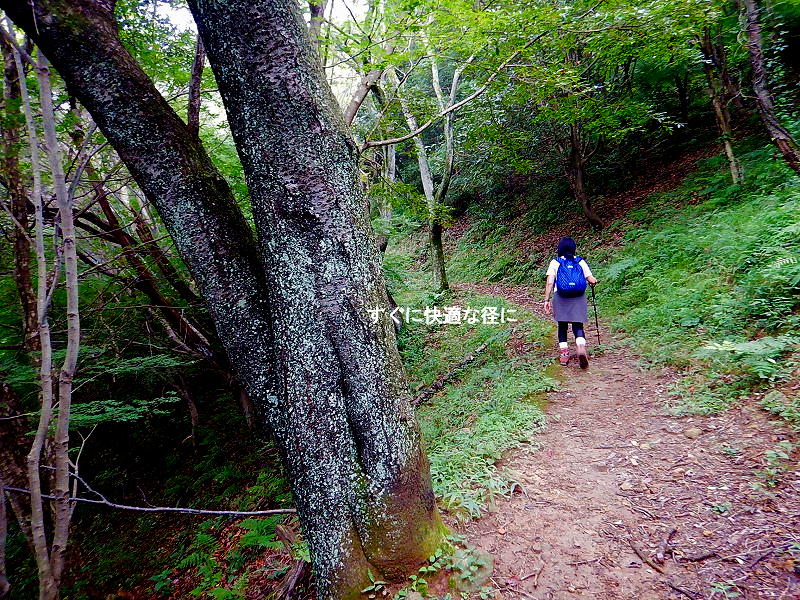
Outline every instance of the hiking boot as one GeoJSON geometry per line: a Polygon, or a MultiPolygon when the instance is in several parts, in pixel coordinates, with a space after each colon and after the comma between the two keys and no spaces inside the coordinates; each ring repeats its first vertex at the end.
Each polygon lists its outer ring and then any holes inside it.
{"type": "Polygon", "coordinates": [[[577,353],[580,369],[587,369],[589,364],[588,355],[586,349],[586,344],[582,345],[577,345],[577,353]]]}
{"type": "Polygon", "coordinates": [[[569,362],[570,358],[570,352],[568,348],[560,349],[559,354],[559,363],[563,366],[567,366],[569,362]]]}

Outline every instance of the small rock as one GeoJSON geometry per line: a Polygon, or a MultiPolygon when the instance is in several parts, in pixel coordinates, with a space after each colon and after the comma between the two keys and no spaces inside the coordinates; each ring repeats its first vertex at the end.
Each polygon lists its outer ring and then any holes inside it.
{"type": "Polygon", "coordinates": [[[629,491],[634,489],[634,485],[629,481],[625,481],[620,485],[620,489],[624,491],[629,491]]]}
{"type": "Polygon", "coordinates": [[[702,535],[706,537],[709,537],[713,535],[713,531],[706,529],[704,531],[703,529],[702,535]]]}
{"type": "Polygon", "coordinates": [[[683,432],[685,436],[690,439],[696,439],[701,436],[703,432],[700,428],[693,427],[687,429],[683,432]]]}

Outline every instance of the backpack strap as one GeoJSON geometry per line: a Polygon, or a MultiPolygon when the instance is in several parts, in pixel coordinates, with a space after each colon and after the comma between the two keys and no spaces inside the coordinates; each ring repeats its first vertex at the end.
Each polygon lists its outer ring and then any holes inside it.
{"type": "Polygon", "coordinates": [[[558,256],[554,259],[561,265],[568,261],[570,262],[574,262],[576,264],[580,263],[580,261],[584,259],[583,258],[576,256],[571,259],[567,257],[562,257],[558,256]]]}

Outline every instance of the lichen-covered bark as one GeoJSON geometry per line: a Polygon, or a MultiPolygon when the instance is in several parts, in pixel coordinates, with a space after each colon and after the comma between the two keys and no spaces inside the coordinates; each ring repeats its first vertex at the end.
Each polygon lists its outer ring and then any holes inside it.
{"type": "Polygon", "coordinates": [[[214,167],[197,139],[168,104],[120,42],[109,4],[87,0],[42,0],[22,2],[3,0],[0,6],[41,48],[64,79],[70,92],[85,106],[144,192],[157,209],[205,298],[219,335],[250,396],[263,402],[272,395],[272,337],[268,319],[263,271],[251,232],[224,179],[214,167]]]}
{"type": "Polygon", "coordinates": [[[70,92],[85,106],[164,220],[208,305],[220,336],[249,396],[268,421],[285,458],[305,532],[311,545],[322,597],[357,597],[370,564],[389,576],[401,576],[426,557],[439,541],[440,529],[429,473],[389,320],[373,327],[367,310],[387,304],[382,274],[357,176],[355,149],[311,47],[305,25],[294,2],[238,2],[193,4],[207,51],[218,78],[247,176],[261,238],[260,258],[248,227],[229,190],[200,145],[120,43],[107,5],[87,0],[0,1],[0,6],[37,42],[64,79],[70,92]]]}
{"type": "Polygon", "coordinates": [[[191,0],[190,5],[215,74],[248,183],[267,276],[280,384],[271,412],[274,432],[282,442],[300,516],[313,553],[315,572],[322,597],[343,597],[356,594],[368,562],[389,577],[401,577],[438,543],[439,524],[427,465],[389,318],[372,325],[368,310],[388,305],[384,281],[357,172],[357,152],[313,50],[296,1],[288,0],[229,1],[191,0]]]}

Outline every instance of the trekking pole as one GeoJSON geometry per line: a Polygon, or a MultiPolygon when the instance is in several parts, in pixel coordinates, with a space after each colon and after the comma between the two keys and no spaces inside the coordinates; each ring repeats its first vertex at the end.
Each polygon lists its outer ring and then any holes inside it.
{"type": "Polygon", "coordinates": [[[595,290],[595,286],[591,285],[593,303],[595,318],[596,330],[598,341],[598,345],[601,345],[600,338],[599,325],[598,318],[596,301],[595,290]]]}

